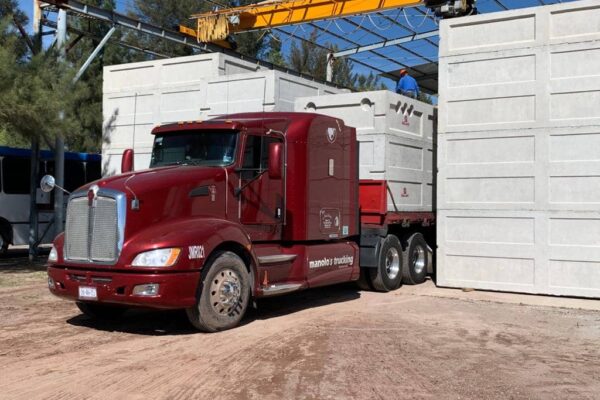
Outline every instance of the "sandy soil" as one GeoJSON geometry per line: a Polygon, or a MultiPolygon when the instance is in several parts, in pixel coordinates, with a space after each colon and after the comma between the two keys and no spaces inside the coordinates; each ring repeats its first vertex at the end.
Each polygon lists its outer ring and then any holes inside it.
{"type": "Polygon", "coordinates": [[[314,290],[260,302],[237,329],[214,334],[195,333],[182,312],[131,311],[119,322],[99,323],[82,316],[73,304],[51,296],[47,291],[44,273],[39,265],[20,268],[0,262],[0,305],[0,399],[15,399],[317,399],[600,399],[600,312],[439,297],[432,283],[384,294],[359,291],[349,285],[314,290]]]}

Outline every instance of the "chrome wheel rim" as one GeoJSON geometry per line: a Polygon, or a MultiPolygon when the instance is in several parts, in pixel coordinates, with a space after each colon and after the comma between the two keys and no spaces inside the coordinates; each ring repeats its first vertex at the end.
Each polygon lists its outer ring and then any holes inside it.
{"type": "Polygon", "coordinates": [[[241,296],[241,281],[239,275],[233,270],[227,268],[220,271],[212,280],[210,287],[210,295],[211,305],[216,313],[220,315],[230,315],[236,311],[240,302],[241,296]]]}
{"type": "Polygon", "coordinates": [[[420,246],[415,246],[412,253],[412,259],[413,269],[416,274],[421,274],[426,266],[426,254],[424,249],[420,246]]]}
{"type": "Polygon", "coordinates": [[[398,275],[400,271],[400,258],[399,253],[397,249],[392,247],[388,250],[386,254],[385,265],[386,273],[389,279],[395,279],[398,275]]]}

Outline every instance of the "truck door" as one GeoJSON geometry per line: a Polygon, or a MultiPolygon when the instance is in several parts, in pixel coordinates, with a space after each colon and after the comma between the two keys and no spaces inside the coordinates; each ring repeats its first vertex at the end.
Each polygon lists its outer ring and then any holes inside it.
{"type": "Polygon", "coordinates": [[[246,138],[242,164],[240,171],[240,186],[242,190],[239,195],[239,206],[240,222],[246,226],[252,240],[280,240],[283,208],[283,179],[270,179],[267,172],[268,164],[268,149],[270,143],[280,142],[280,138],[269,136],[253,135],[249,134],[246,138]]]}

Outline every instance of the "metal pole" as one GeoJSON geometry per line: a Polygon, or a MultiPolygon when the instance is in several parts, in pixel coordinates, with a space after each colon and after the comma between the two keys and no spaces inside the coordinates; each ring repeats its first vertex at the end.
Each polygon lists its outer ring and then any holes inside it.
{"type": "MultiPolygon", "coordinates": [[[[67,27],[66,20],[67,14],[64,9],[59,9],[57,21],[56,40],[59,53],[59,60],[64,62],[66,58],[66,39],[67,27]]],[[[64,187],[64,141],[62,136],[62,132],[58,132],[55,144],[55,179],[58,186],[64,187]]],[[[55,235],[61,234],[63,230],[64,214],[64,197],[62,191],[58,190],[55,193],[54,211],[55,215],[55,235]]],[[[59,119],[64,119],[64,111],[60,111],[59,119]]]]}
{"type": "Polygon", "coordinates": [[[37,254],[38,231],[38,220],[37,203],[36,199],[38,183],[37,181],[39,174],[39,140],[36,138],[32,138],[31,143],[30,172],[30,203],[29,226],[29,235],[28,239],[29,249],[29,260],[32,261],[37,254]]]}
{"type": "Polygon", "coordinates": [[[101,41],[90,55],[86,61],[79,70],[73,80],[73,83],[76,83],[87,69],[104,46],[108,41],[114,32],[115,32],[116,28],[114,25],[107,33],[101,41]]]}
{"type": "Polygon", "coordinates": [[[327,54],[326,65],[326,81],[331,82],[332,82],[333,78],[333,71],[334,55],[333,53],[329,53],[327,54]]]}
{"type": "MultiPolygon", "coordinates": [[[[30,186],[29,190],[30,196],[29,231],[28,243],[29,245],[29,259],[31,262],[38,252],[38,245],[39,223],[37,205],[37,190],[38,184],[37,180],[39,175],[39,139],[34,137],[31,141],[30,172],[30,186]]],[[[34,45],[31,51],[35,54],[39,53],[41,46],[41,38],[40,19],[41,15],[38,0],[33,0],[33,21],[34,45]]]]}

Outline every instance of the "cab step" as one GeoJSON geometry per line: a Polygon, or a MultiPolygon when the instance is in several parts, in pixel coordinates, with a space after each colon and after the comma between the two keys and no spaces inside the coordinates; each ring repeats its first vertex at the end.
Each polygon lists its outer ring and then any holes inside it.
{"type": "Polygon", "coordinates": [[[284,294],[296,291],[302,288],[302,284],[298,283],[291,283],[287,284],[275,284],[262,287],[261,288],[264,297],[274,296],[277,295],[284,294]]]}
{"type": "Polygon", "coordinates": [[[277,255],[260,256],[258,257],[258,261],[260,265],[276,264],[281,263],[291,262],[295,260],[297,256],[296,254],[275,254],[277,255]]]}

